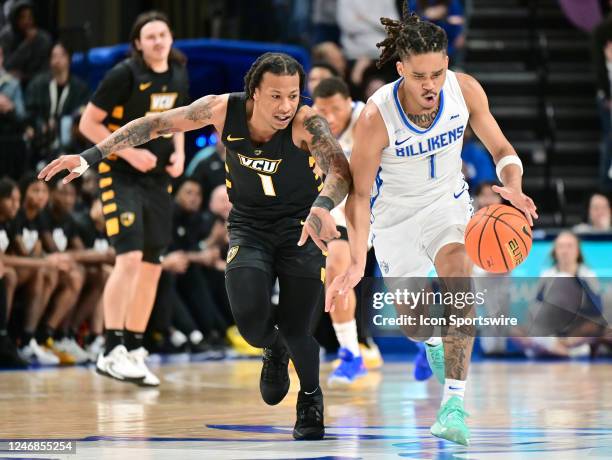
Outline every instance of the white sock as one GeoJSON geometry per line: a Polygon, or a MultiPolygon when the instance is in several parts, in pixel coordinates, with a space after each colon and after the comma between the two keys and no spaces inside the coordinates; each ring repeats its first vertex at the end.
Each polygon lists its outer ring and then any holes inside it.
{"type": "Polygon", "coordinates": [[[341,347],[348,349],[352,353],[354,357],[360,356],[360,352],[358,340],[356,321],[354,319],[350,321],[342,323],[334,323],[333,326],[339,343],[341,347]]]}
{"type": "Polygon", "coordinates": [[[424,343],[427,345],[432,346],[437,346],[441,344],[442,343],[442,339],[439,337],[432,337],[424,341],[424,343]]]}
{"type": "Polygon", "coordinates": [[[453,396],[459,396],[463,401],[464,397],[466,381],[451,379],[446,378],[444,384],[444,390],[443,395],[442,404],[444,404],[453,396]]]}

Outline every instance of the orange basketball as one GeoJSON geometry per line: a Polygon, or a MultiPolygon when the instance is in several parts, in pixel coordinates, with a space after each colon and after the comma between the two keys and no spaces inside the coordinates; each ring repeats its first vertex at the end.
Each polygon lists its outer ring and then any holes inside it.
{"type": "Polygon", "coordinates": [[[526,259],[531,249],[532,243],[531,229],[523,213],[515,208],[505,205],[491,205],[478,211],[472,218],[466,227],[465,236],[465,245],[468,256],[477,265],[488,272],[497,273],[506,273],[512,270],[526,259]]]}

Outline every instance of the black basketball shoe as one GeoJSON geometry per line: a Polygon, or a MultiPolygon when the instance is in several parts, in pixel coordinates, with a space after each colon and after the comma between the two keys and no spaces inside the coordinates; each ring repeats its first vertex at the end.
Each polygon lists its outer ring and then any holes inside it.
{"type": "Polygon", "coordinates": [[[325,430],[324,427],[324,414],[323,393],[319,387],[313,394],[307,394],[302,391],[299,391],[296,409],[297,417],[293,432],[294,439],[299,440],[318,440],[323,439],[325,430]]]}
{"type": "Polygon", "coordinates": [[[264,348],[263,353],[263,362],[260,380],[260,392],[263,400],[269,405],[275,405],[281,402],[288,392],[290,384],[288,369],[289,355],[287,350],[284,345],[277,344],[269,348],[264,348]]]}

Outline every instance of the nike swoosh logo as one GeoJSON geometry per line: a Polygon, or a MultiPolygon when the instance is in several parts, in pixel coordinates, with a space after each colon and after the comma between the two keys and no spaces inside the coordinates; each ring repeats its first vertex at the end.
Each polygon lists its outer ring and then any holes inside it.
{"type": "Polygon", "coordinates": [[[226,139],[229,142],[244,140],[246,138],[240,137],[233,137],[230,135],[228,135],[226,139]]]}
{"type": "Polygon", "coordinates": [[[463,189],[458,193],[454,193],[454,198],[457,199],[468,189],[463,188],[465,189],[463,189]]]}
{"type": "Polygon", "coordinates": [[[300,220],[300,224],[303,226],[305,223],[305,221],[304,220],[300,220]]]}
{"type": "Polygon", "coordinates": [[[408,137],[402,141],[400,143],[397,139],[395,142],[396,147],[397,146],[401,145],[413,137],[411,136],[408,137]]]}
{"type": "Polygon", "coordinates": [[[450,120],[452,120],[459,117],[461,115],[457,114],[452,116],[451,115],[450,120]]]}
{"type": "Polygon", "coordinates": [[[152,82],[147,82],[149,83],[141,83],[139,86],[139,90],[142,91],[146,90],[148,88],[152,85],[152,82]]]}
{"type": "Polygon", "coordinates": [[[452,390],[459,390],[462,388],[458,387],[449,386],[449,389],[452,390]]]}

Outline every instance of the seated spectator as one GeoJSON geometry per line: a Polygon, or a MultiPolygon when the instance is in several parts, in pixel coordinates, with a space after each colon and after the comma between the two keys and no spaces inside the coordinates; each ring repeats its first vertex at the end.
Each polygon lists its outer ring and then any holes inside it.
{"type": "Polygon", "coordinates": [[[493,182],[497,180],[495,168],[491,155],[475,136],[469,125],[465,131],[461,156],[463,163],[463,172],[470,189],[476,189],[480,183],[484,181],[493,182]]]}
{"type": "Polygon", "coordinates": [[[307,86],[309,94],[312,95],[314,92],[314,90],[322,80],[334,77],[340,77],[337,69],[330,64],[326,62],[322,61],[315,61],[312,65],[307,77],[307,86]]]}
{"type": "Polygon", "coordinates": [[[602,315],[603,307],[599,284],[595,274],[585,264],[578,237],[573,232],[563,231],[555,239],[552,255],[554,266],[542,273],[535,306],[531,308],[526,336],[514,338],[520,344],[528,357],[550,356],[561,357],[586,356],[590,353],[589,344],[594,342],[610,329],[602,315]]]}
{"type": "Polygon", "coordinates": [[[200,185],[200,189],[202,194],[201,209],[208,209],[211,193],[217,186],[225,184],[225,161],[226,155],[225,148],[217,132],[215,130],[209,138],[217,141],[212,143],[196,153],[185,170],[185,176],[197,181],[200,185]]]}
{"type": "Polygon", "coordinates": [[[26,148],[23,138],[23,123],[26,113],[21,88],[18,80],[5,70],[3,66],[4,58],[4,52],[0,46],[0,144],[2,151],[0,158],[0,171],[14,178],[21,176],[28,166],[28,161],[26,155],[26,148]]]}
{"type": "Polygon", "coordinates": [[[75,215],[76,222],[79,236],[86,250],[82,252],[78,260],[85,264],[88,273],[78,307],[72,319],[72,330],[78,330],[84,321],[88,320],[88,329],[86,337],[83,341],[90,361],[95,362],[104,345],[103,328],[103,299],[102,292],[110,274],[115,260],[115,252],[108,239],[105,228],[105,221],[102,209],[102,203],[98,198],[92,202],[90,210],[75,215]]]}
{"type": "Polygon", "coordinates": [[[589,202],[587,222],[576,225],[573,229],[574,233],[583,234],[608,233],[612,232],[611,215],[610,203],[608,198],[606,195],[599,193],[594,193],[590,198],[589,202]]]}
{"type": "Polygon", "coordinates": [[[0,32],[0,46],[5,50],[5,68],[21,81],[22,86],[26,88],[29,81],[36,74],[46,69],[48,65],[48,59],[51,47],[51,38],[47,32],[37,27],[32,3],[27,0],[15,2],[10,13],[10,22],[0,32]]]}
{"type": "Polygon", "coordinates": [[[15,255],[37,259],[44,258],[49,262],[42,266],[42,270],[37,267],[16,267],[18,286],[28,285],[28,309],[25,313],[25,321],[21,332],[22,356],[35,359],[44,364],[75,364],[74,356],[56,349],[53,339],[57,325],[42,318],[61,307],[66,296],[71,296],[71,286],[67,283],[60,283],[73,268],[72,258],[64,254],[51,254],[45,258],[42,243],[42,236],[47,230],[46,223],[42,212],[48,203],[49,193],[47,184],[37,180],[35,174],[27,174],[20,182],[21,193],[23,197],[21,208],[15,217],[15,236],[12,246],[15,255]],[[50,354],[55,355],[56,360],[47,359],[50,354]]]}
{"type": "Polygon", "coordinates": [[[84,108],[89,98],[89,89],[83,81],[70,73],[71,52],[63,43],[58,42],[52,47],[49,71],[36,75],[29,84],[26,94],[26,105],[29,116],[29,121],[33,129],[35,149],[41,159],[47,159],[66,153],[72,143],[72,128],[75,124],[74,120],[84,108]]]}
{"type": "Polygon", "coordinates": [[[336,71],[337,75],[333,75],[344,77],[346,74],[347,65],[346,58],[341,48],[336,43],[327,41],[320,43],[313,48],[311,57],[313,62],[322,63],[327,63],[336,71]]]}
{"type": "Polygon", "coordinates": [[[19,193],[16,184],[11,180],[3,177],[0,181],[0,368],[27,367],[28,363],[19,356],[16,345],[8,333],[8,327],[11,311],[11,305],[14,292],[16,285],[16,275],[10,267],[6,267],[4,261],[6,251],[12,238],[12,228],[11,221],[15,216],[19,207],[19,193]]]}

